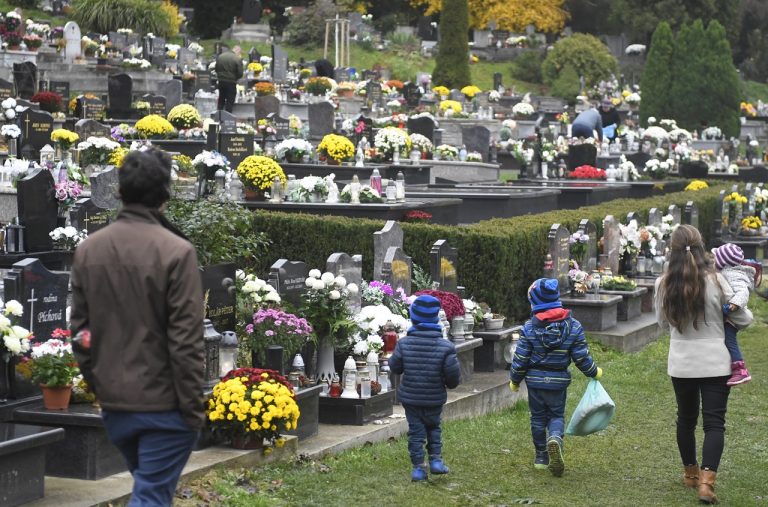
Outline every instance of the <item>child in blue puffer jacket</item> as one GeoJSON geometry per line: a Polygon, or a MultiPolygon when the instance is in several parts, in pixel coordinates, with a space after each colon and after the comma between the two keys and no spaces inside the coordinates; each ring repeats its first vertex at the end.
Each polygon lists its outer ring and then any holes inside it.
{"type": "Polygon", "coordinates": [[[453,343],[443,338],[439,317],[440,301],[428,294],[415,298],[410,308],[412,326],[404,337],[398,341],[389,362],[391,372],[402,376],[397,392],[408,422],[408,448],[413,467],[411,477],[412,481],[426,481],[427,469],[424,463],[424,442],[426,438],[429,461],[429,471],[433,474],[446,474],[450,471],[442,459],[441,414],[443,406],[447,400],[446,388],[456,388],[460,381],[460,367],[453,343]]]}
{"type": "Polygon", "coordinates": [[[596,366],[589,352],[581,324],[570,316],[570,311],[562,308],[557,280],[541,278],[535,281],[528,290],[528,297],[532,310],[532,317],[523,326],[510,370],[510,389],[518,392],[520,381],[526,380],[531,421],[531,431],[536,453],[534,464],[535,469],[549,469],[554,476],[561,476],[565,468],[563,456],[564,417],[567,388],[571,380],[568,368],[572,360],[584,375],[598,379],[602,377],[602,369],[596,366]]]}

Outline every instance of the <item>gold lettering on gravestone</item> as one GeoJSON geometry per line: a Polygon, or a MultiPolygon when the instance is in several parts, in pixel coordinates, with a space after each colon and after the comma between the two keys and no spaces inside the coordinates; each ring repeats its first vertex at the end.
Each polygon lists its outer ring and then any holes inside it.
{"type": "Polygon", "coordinates": [[[234,314],[235,312],[233,306],[223,306],[225,307],[220,307],[213,309],[209,309],[208,314],[209,318],[214,317],[220,317],[226,315],[234,314]]]}
{"type": "Polygon", "coordinates": [[[250,153],[246,139],[244,136],[231,136],[229,139],[228,152],[235,157],[232,158],[240,158],[236,156],[247,153],[250,153]]]}

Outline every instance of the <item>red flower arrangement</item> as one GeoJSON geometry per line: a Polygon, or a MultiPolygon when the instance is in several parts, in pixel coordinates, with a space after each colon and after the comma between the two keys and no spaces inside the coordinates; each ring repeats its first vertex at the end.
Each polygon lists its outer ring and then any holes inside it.
{"type": "Polygon", "coordinates": [[[421,210],[412,210],[405,213],[403,217],[403,221],[414,223],[425,223],[429,222],[432,218],[432,214],[421,210]]]}
{"type": "Polygon", "coordinates": [[[578,167],[569,173],[567,177],[574,179],[598,179],[602,180],[606,179],[606,174],[604,170],[588,165],[583,165],[578,167]]]}
{"type": "Polygon", "coordinates": [[[31,101],[39,103],[41,109],[50,113],[60,112],[62,109],[62,96],[58,93],[47,91],[39,92],[32,96],[31,101]]]}
{"type": "Polygon", "coordinates": [[[275,370],[255,368],[244,367],[229,371],[225,376],[221,378],[222,382],[238,377],[248,377],[248,385],[256,385],[264,380],[273,379],[277,382],[282,384],[289,388],[293,393],[294,387],[285,377],[281,375],[275,370]],[[261,375],[265,373],[269,375],[266,379],[261,375]]]}
{"type": "Polygon", "coordinates": [[[456,317],[465,315],[465,309],[462,300],[455,294],[444,291],[430,289],[426,289],[414,293],[414,296],[429,295],[434,297],[440,300],[441,306],[446,313],[446,317],[449,321],[456,317]]]}

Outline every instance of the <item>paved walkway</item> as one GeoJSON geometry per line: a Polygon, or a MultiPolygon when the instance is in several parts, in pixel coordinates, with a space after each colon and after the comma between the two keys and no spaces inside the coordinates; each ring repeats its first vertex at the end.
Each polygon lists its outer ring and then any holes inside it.
{"type": "MultiPolygon", "coordinates": [[[[184,470],[182,481],[188,481],[203,475],[216,466],[244,467],[255,466],[268,462],[286,460],[295,454],[305,454],[314,458],[360,446],[368,442],[374,443],[403,435],[408,431],[401,405],[395,405],[393,416],[364,426],[349,426],[321,424],[317,435],[300,442],[294,438],[290,439],[282,449],[276,449],[268,458],[264,458],[261,451],[240,451],[224,447],[213,447],[194,452],[184,470]]],[[[26,505],[34,507],[88,507],[126,499],[132,487],[132,478],[127,471],[96,481],[89,481],[51,477],[46,477],[45,498],[26,505]]],[[[469,382],[449,392],[449,399],[444,411],[444,420],[479,416],[513,405],[524,393],[513,394],[508,388],[508,371],[500,371],[492,373],[476,373],[469,382]]]]}

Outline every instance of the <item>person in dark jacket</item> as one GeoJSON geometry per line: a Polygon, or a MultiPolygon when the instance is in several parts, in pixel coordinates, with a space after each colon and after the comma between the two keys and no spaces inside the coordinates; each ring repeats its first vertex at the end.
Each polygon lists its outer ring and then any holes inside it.
{"type": "Polygon", "coordinates": [[[230,50],[227,46],[223,46],[224,50],[216,59],[215,68],[217,79],[219,94],[217,106],[219,110],[225,110],[231,113],[236,99],[236,86],[237,82],[243,75],[243,62],[240,56],[239,46],[235,51],[230,50]]]}
{"type": "Polygon", "coordinates": [[[71,329],[74,339],[74,351],[85,379],[100,403],[103,421],[108,437],[124,456],[135,481],[130,506],[171,506],[178,480],[204,422],[203,399],[204,354],[203,325],[204,310],[200,276],[195,248],[162,214],[160,209],[169,198],[171,161],[169,154],[153,149],[144,152],[134,151],[127,155],[119,171],[119,192],[123,205],[114,223],[93,234],[77,247],[71,273],[72,298],[71,329]]]}
{"type": "Polygon", "coordinates": [[[610,142],[616,139],[619,125],[621,124],[620,116],[610,99],[604,99],[601,104],[600,113],[601,121],[603,128],[603,132],[610,142]],[[606,135],[606,130],[607,132],[612,125],[613,127],[611,135],[606,135]]]}
{"type": "Polygon", "coordinates": [[[584,375],[598,379],[602,376],[602,369],[596,366],[589,352],[581,324],[570,316],[570,311],[562,308],[557,279],[536,279],[527,292],[533,316],[523,326],[510,370],[510,388],[515,392],[519,390],[520,382],[525,379],[528,392],[532,436],[535,449],[534,468],[539,469],[548,469],[556,476],[561,476],[564,470],[563,450],[564,418],[567,388],[571,380],[568,368],[572,360],[584,375]]]}
{"type": "Polygon", "coordinates": [[[408,448],[413,467],[411,477],[413,481],[426,481],[427,469],[424,463],[424,442],[426,438],[429,458],[429,469],[432,474],[446,474],[450,471],[442,460],[441,411],[447,400],[446,388],[456,388],[460,382],[460,367],[453,343],[443,338],[439,320],[440,300],[428,295],[416,297],[410,308],[412,326],[405,337],[399,340],[389,361],[391,372],[403,375],[398,389],[398,397],[404,409],[409,428],[408,435],[408,448]]]}

